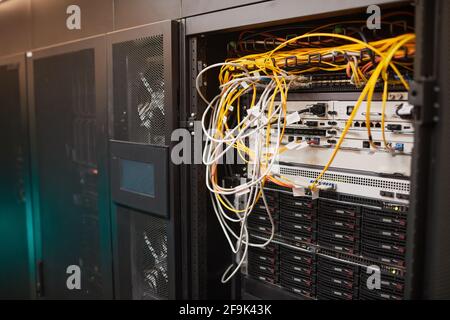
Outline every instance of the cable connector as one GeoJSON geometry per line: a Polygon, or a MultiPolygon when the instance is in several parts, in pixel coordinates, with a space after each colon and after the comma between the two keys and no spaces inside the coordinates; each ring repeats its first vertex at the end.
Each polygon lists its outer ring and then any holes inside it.
{"type": "Polygon", "coordinates": [[[311,107],[310,112],[314,115],[320,117],[324,117],[326,114],[326,110],[327,104],[325,103],[318,103],[316,104],[315,104],[311,107]]]}
{"type": "Polygon", "coordinates": [[[326,114],[327,104],[325,103],[317,103],[312,105],[308,108],[300,111],[299,113],[310,113],[318,117],[324,117],[326,114]]]}

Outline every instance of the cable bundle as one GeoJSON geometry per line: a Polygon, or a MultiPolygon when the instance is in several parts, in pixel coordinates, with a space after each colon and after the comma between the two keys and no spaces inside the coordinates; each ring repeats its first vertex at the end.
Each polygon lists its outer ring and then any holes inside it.
{"type": "MultiPolygon", "coordinates": [[[[406,56],[413,56],[415,49],[415,34],[409,34],[367,43],[344,35],[327,33],[310,33],[287,40],[271,51],[260,54],[254,54],[209,66],[200,72],[197,78],[197,89],[200,96],[208,105],[202,117],[202,125],[206,140],[203,156],[203,161],[206,166],[206,185],[211,193],[212,205],[233,253],[240,255],[237,264],[229,267],[222,277],[222,282],[229,281],[245,261],[249,246],[265,247],[274,238],[274,223],[264,195],[264,185],[268,180],[284,187],[293,188],[309,188],[313,192],[317,192],[319,181],[332,163],[363,101],[367,101],[366,119],[369,141],[374,149],[378,147],[373,144],[370,128],[370,106],[375,88],[379,82],[383,82],[382,109],[382,135],[386,149],[393,152],[385,138],[384,123],[388,86],[393,81],[387,72],[392,72],[408,91],[409,87],[398,68],[410,69],[410,63],[403,60],[406,56]],[[326,165],[310,186],[298,186],[276,172],[277,156],[287,150],[287,146],[281,145],[288,118],[286,106],[289,87],[304,74],[320,71],[328,72],[345,71],[357,87],[362,87],[362,91],[326,165]],[[232,149],[237,150],[239,156],[248,164],[249,170],[247,180],[239,185],[228,188],[219,183],[218,168],[225,154],[232,149]],[[247,219],[256,203],[261,197],[272,225],[271,235],[265,243],[251,243],[247,227],[247,219]],[[199,84],[202,74],[213,68],[221,67],[219,77],[220,93],[209,102],[200,91],[199,84]],[[350,43],[336,47],[287,49],[289,45],[310,37],[332,38],[348,41],[350,43]],[[252,97],[249,108],[244,112],[241,103],[243,95],[252,97]],[[246,139],[252,140],[255,145],[248,146],[246,139]],[[240,200],[244,200],[245,206],[239,205],[240,200]],[[234,229],[233,224],[238,225],[238,230],[234,229]],[[362,52],[369,52],[365,56],[362,52]]],[[[303,143],[289,146],[298,150],[308,146],[303,143]]]]}

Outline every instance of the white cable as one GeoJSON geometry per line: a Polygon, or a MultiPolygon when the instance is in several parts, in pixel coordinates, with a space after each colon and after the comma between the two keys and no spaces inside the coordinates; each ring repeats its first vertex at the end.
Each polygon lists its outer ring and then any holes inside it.
{"type": "Polygon", "coordinates": [[[263,190],[262,181],[271,173],[279,152],[280,146],[283,115],[283,104],[276,106],[270,115],[268,110],[275,98],[275,94],[283,94],[277,90],[277,84],[273,77],[263,77],[271,81],[261,86],[258,82],[262,77],[258,76],[250,76],[245,68],[237,64],[227,63],[219,63],[206,68],[199,73],[196,82],[196,86],[200,96],[208,105],[202,116],[201,123],[206,140],[202,158],[206,168],[205,184],[211,193],[211,199],[214,211],[232,252],[240,256],[237,265],[233,264],[228,267],[220,280],[225,283],[231,279],[240,268],[246,259],[249,247],[264,247],[273,240],[275,232],[275,224],[263,190]],[[212,180],[217,178],[217,172],[212,176],[212,170],[217,170],[217,166],[227,153],[237,145],[245,145],[248,137],[254,142],[250,161],[251,170],[246,182],[230,188],[222,187],[212,180]],[[247,93],[256,86],[265,88],[246,116],[243,116],[241,121],[232,128],[223,133],[221,138],[215,133],[215,128],[223,128],[224,124],[218,121],[227,121],[222,118],[228,115],[222,113],[222,108],[229,109],[224,103],[230,94],[234,94],[239,90],[241,94],[247,93]],[[209,69],[226,65],[231,65],[237,68],[244,70],[245,76],[233,79],[220,86],[221,92],[209,102],[201,93],[199,84],[202,74],[209,69]],[[247,220],[253,209],[260,193],[271,224],[271,233],[269,239],[263,243],[252,243],[249,238],[249,233],[247,227],[247,220]],[[231,203],[227,197],[232,196],[237,197],[243,191],[246,197],[245,209],[235,208],[236,204],[231,203]],[[265,141],[267,134],[267,124],[275,119],[276,125],[268,146],[265,141]],[[224,204],[236,211],[234,217],[230,216],[224,208],[224,204]],[[236,223],[240,225],[238,235],[234,230],[231,225],[236,223]],[[273,146],[273,139],[276,139],[275,146],[273,146]]]}

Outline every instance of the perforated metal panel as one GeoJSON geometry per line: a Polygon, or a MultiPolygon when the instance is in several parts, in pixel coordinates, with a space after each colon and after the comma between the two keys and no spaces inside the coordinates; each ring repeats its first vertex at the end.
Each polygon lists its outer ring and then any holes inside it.
{"type": "Polygon", "coordinates": [[[132,237],[131,245],[134,252],[132,259],[133,291],[133,299],[166,299],[170,296],[168,287],[169,281],[168,262],[168,255],[167,221],[160,218],[134,213],[131,218],[132,224],[131,238],[132,237]]]}
{"type": "MultiPolygon", "coordinates": [[[[322,180],[326,180],[336,182],[342,182],[354,184],[364,186],[368,186],[388,189],[396,191],[410,192],[410,185],[409,181],[402,182],[385,179],[365,177],[354,175],[350,175],[335,173],[330,173],[326,172],[323,176],[322,180]]],[[[320,171],[314,170],[300,169],[288,167],[280,167],[280,173],[286,175],[296,176],[314,179],[320,174],[320,171]]]]}
{"type": "MultiPolygon", "coordinates": [[[[164,21],[108,34],[108,52],[110,64],[109,80],[113,90],[112,95],[110,127],[112,136],[111,147],[116,143],[129,148],[130,160],[149,162],[155,165],[155,175],[161,173],[163,167],[168,168],[168,175],[154,187],[158,189],[153,199],[158,205],[167,203],[165,210],[158,210],[142,205],[148,200],[137,192],[113,193],[112,199],[116,206],[115,215],[118,226],[117,233],[117,242],[114,252],[116,259],[116,292],[118,297],[124,299],[172,299],[177,297],[178,275],[177,256],[175,252],[175,238],[179,236],[173,233],[177,207],[173,200],[176,186],[175,171],[171,171],[168,159],[161,159],[164,163],[142,155],[139,150],[147,145],[170,148],[170,137],[172,132],[178,125],[178,53],[177,30],[175,21],[164,21]],[[166,190],[162,185],[169,186],[166,190]]],[[[112,177],[117,176],[117,170],[121,170],[114,158],[119,159],[116,155],[112,155],[112,177]]],[[[152,156],[158,155],[156,149],[147,149],[152,156]]],[[[114,178],[112,184],[117,185],[114,178]]]]}
{"type": "Polygon", "coordinates": [[[119,43],[113,45],[113,74],[114,96],[114,139],[119,140],[162,145],[166,144],[167,126],[165,102],[164,63],[163,34],[119,43]]]}

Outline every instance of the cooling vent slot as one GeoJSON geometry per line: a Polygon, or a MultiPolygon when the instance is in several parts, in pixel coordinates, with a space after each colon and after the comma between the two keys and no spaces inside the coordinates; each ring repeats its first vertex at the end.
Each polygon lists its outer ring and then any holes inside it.
{"type": "MultiPolygon", "coordinates": [[[[322,180],[330,181],[333,182],[353,184],[372,187],[404,192],[409,193],[410,189],[410,182],[402,182],[385,179],[364,177],[360,176],[353,175],[349,175],[337,173],[325,173],[322,180]]],[[[280,175],[288,175],[314,179],[320,174],[320,171],[314,170],[302,169],[290,167],[285,167],[281,166],[280,169],[280,175]]]]}

